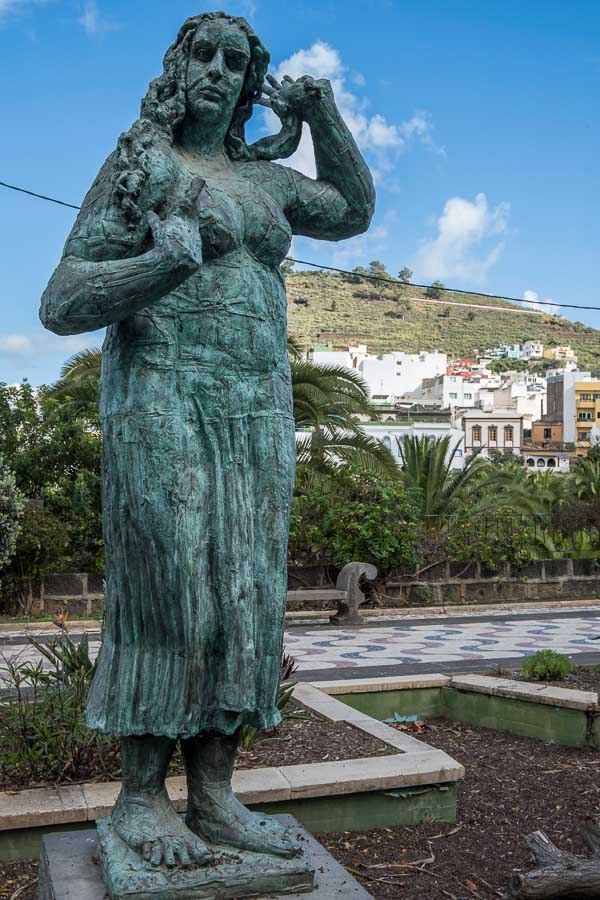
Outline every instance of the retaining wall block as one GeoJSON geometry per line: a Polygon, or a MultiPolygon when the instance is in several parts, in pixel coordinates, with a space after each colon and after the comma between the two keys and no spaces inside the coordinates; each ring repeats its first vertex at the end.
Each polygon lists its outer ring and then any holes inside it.
{"type": "Polygon", "coordinates": [[[573,571],[574,576],[597,576],[600,584],[600,567],[599,562],[595,559],[589,559],[582,558],[580,559],[572,559],[573,571]]]}
{"type": "Polygon", "coordinates": [[[79,596],[83,596],[85,587],[85,576],[81,574],[53,574],[44,576],[44,598],[51,596],[61,596],[66,597],[79,596]]]}
{"type": "Polygon", "coordinates": [[[589,580],[571,579],[565,579],[562,583],[562,593],[568,599],[569,596],[576,598],[585,599],[589,598],[592,599],[598,598],[600,586],[600,580],[593,579],[589,580]]]}
{"type": "Polygon", "coordinates": [[[476,579],[479,578],[479,568],[477,562],[456,562],[452,561],[448,563],[450,578],[476,579]]]}
{"type": "Polygon", "coordinates": [[[514,564],[510,564],[510,576],[515,579],[527,578],[529,580],[544,578],[544,560],[535,560],[526,563],[520,566],[514,564]]]}
{"type": "Polygon", "coordinates": [[[545,575],[546,579],[560,577],[565,577],[572,574],[571,560],[563,559],[550,559],[544,561],[545,575]]]}

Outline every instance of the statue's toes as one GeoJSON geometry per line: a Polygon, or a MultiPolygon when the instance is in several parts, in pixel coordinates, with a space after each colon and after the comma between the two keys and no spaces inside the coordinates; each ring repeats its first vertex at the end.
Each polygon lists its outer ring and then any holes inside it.
{"type": "Polygon", "coordinates": [[[199,866],[205,865],[212,859],[213,855],[206,845],[198,838],[193,837],[188,839],[186,845],[187,852],[192,861],[199,866]]]}

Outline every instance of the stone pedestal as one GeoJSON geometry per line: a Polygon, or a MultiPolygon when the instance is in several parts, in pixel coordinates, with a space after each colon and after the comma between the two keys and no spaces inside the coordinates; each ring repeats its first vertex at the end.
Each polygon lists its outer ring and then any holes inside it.
{"type": "Polygon", "coordinates": [[[173,872],[163,867],[153,869],[144,864],[136,854],[131,854],[111,831],[106,819],[98,823],[98,830],[68,832],[46,835],[43,840],[40,862],[38,900],[108,900],[109,895],[102,871],[104,867],[114,900],[230,900],[247,897],[295,900],[367,900],[371,897],[333,858],[328,852],[290,816],[277,816],[279,820],[297,829],[305,842],[306,850],[303,856],[293,860],[223,848],[217,849],[226,859],[219,865],[173,872]],[[111,855],[108,867],[104,862],[100,842],[111,855]]]}

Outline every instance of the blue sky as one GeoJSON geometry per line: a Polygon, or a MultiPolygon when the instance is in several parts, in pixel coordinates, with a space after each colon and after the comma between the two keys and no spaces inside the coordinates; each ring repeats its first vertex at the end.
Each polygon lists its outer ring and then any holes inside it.
{"type": "MultiPolygon", "coordinates": [[[[456,287],[600,306],[597,259],[600,249],[600,4],[595,0],[436,0],[295,0],[239,0],[220,7],[247,17],[271,52],[273,72],[330,76],[339,102],[377,177],[378,207],[368,235],[334,245],[297,239],[292,250],[300,258],[348,268],[380,258],[394,274],[405,264],[413,268],[417,281],[438,278],[456,287]]],[[[119,134],[134,120],[149,80],[160,72],[163,53],[185,17],[208,9],[181,0],[0,0],[0,74],[4,86],[1,99],[0,179],[78,204],[119,134]]],[[[88,335],[60,338],[44,332],[37,320],[38,299],[57,261],[75,215],[73,211],[0,189],[2,248],[0,255],[0,381],[15,382],[26,376],[35,384],[53,381],[67,355],[98,340],[88,335]]],[[[310,146],[303,142],[294,164],[311,172],[310,146]]],[[[565,311],[570,316],[600,328],[600,313],[565,311]]],[[[268,126],[265,110],[258,109],[252,131],[255,138],[268,126]]]]}

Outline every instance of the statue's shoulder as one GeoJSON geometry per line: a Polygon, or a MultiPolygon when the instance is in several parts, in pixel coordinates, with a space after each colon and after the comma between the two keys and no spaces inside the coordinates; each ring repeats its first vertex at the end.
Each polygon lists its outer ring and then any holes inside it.
{"type": "Polygon", "coordinates": [[[247,167],[246,174],[258,187],[274,197],[277,201],[284,203],[290,192],[291,176],[292,170],[287,166],[268,160],[256,160],[243,163],[247,167]]]}
{"type": "Polygon", "coordinates": [[[123,157],[123,148],[119,145],[106,159],[85,197],[79,214],[65,248],[65,255],[74,255],[94,260],[132,255],[138,252],[148,230],[147,215],[150,210],[160,211],[167,203],[175,188],[177,176],[176,160],[168,143],[157,143],[143,149],[143,155],[123,157]]]}

